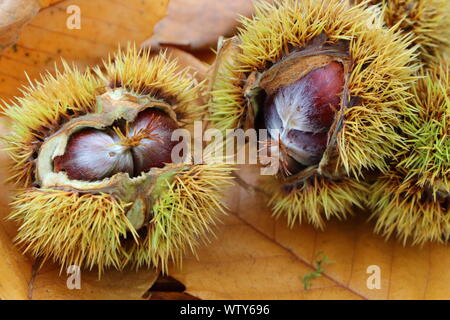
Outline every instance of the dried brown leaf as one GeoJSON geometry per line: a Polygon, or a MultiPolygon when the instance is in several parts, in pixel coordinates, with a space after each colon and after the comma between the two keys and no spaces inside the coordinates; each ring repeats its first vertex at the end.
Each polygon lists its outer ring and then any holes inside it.
{"type": "Polygon", "coordinates": [[[122,1],[100,0],[96,1],[84,0],[49,2],[50,6],[41,10],[37,16],[23,28],[19,39],[15,46],[5,50],[0,58],[0,98],[9,99],[16,95],[20,95],[19,88],[27,82],[25,71],[31,79],[39,78],[39,74],[48,70],[53,73],[56,65],[61,67],[61,57],[70,63],[74,63],[81,68],[99,63],[110,54],[116,51],[119,45],[123,46],[130,42],[140,43],[152,35],[153,26],[165,15],[168,0],[136,0],[122,1]],[[71,29],[67,28],[67,22],[73,13],[67,13],[68,5],[80,7],[80,29],[71,29]]]}
{"type": "Polygon", "coordinates": [[[191,50],[200,50],[215,47],[220,36],[231,36],[239,25],[236,20],[240,15],[245,16],[251,16],[254,11],[252,0],[171,0],[169,4],[167,16],[158,23],[155,27],[154,36],[145,43],[153,48],[158,49],[160,45],[169,45],[176,46],[191,50]]]}
{"type": "Polygon", "coordinates": [[[152,269],[141,269],[137,271],[134,269],[126,269],[122,271],[114,270],[107,270],[99,280],[97,271],[89,271],[81,270],[80,289],[69,289],[67,283],[69,274],[61,273],[59,267],[49,265],[38,271],[36,278],[33,284],[32,297],[33,300],[51,300],[55,299],[70,300],[130,300],[143,299],[143,296],[152,285],[159,275],[159,271],[152,269]]]}
{"type": "MultiPolygon", "coordinates": [[[[182,270],[172,268],[170,275],[186,285],[186,292],[202,299],[450,299],[450,272],[447,267],[450,262],[450,247],[436,244],[428,244],[422,247],[403,246],[394,239],[387,241],[373,233],[373,225],[367,222],[368,213],[360,212],[355,217],[343,222],[330,221],[325,231],[319,231],[307,225],[295,226],[290,230],[285,219],[274,220],[259,193],[236,187],[230,191],[228,198],[230,213],[217,233],[217,238],[210,246],[202,248],[198,253],[198,259],[191,257],[185,258],[182,270]],[[325,265],[322,276],[311,280],[312,287],[308,290],[303,289],[302,277],[314,271],[318,252],[322,252],[335,263],[325,265]],[[381,268],[381,289],[368,289],[367,280],[371,274],[366,271],[371,264],[381,268]]],[[[250,183],[255,183],[260,176],[257,168],[247,168],[241,173],[250,183]]]]}
{"type": "Polygon", "coordinates": [[[6,0],[0,2],[0,52],[14,44],[18,38],[21,30],[24,26],[27,23],[37,14],[40,8],[39,0],[6,0]]]}

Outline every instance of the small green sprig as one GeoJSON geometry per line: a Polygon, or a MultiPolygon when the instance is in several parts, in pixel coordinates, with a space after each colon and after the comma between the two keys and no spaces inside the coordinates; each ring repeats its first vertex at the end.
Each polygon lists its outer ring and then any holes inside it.
{"type": "Polygon", "coordinates": [[[321,275],[324,271],[323,265],[325,264],[329,264],[334,263],[333,261],[329,260],[329,259],[323,252],[319,252],[316,256],[316,269],[312,272],[304,276],[303,275],[302,281],[304,285],[304,290],[307,290],[311,288],[311,283],[312,279],[316,278],[321,276],[321,275]]]}

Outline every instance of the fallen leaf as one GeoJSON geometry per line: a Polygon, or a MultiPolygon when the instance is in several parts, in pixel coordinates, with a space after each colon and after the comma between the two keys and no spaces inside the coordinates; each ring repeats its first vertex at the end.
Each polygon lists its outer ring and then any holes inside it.
{"type": "Polygon", "coordinates": [[[63,0],[39,0],[40,6],[41,8],[45,8],[49,6],[57,3],[60,2],[65,1],[63,0]]]}
{"type": "Polygon", "coordinates": [[[40,4],[38,0],[5,0],[0,2],[0,52],[14,44],[18,38],[21,30],[24,26],[27,23],[37,14],[40,8],[40,4]]]}
{"type": "Polygon", "coordinates": [[[99,280],[97,271],[89,271],[81,270],[80,285],[79,289],[68,286],[68,281],[72,286],[70,274],[60,273],[60,267],[52,265],[46,265],[44,268],[38,271],[33,286],[31,299],[36,300],[132,300],[143,299],[143,295],[147,292],[159,275],[159,271],[152,269],[147,269],[143,268],[138,270],[128,268],[122,271],[114,270],[107,270],[99,280]]]}
{"type": "Polygon", "coordinates": [[[199,300],[199,299],[190,295],[185,292],[185,286],[181,283],[171,277],[167,276],[160,275],[158,279],[154,283],[148,292],[146,298],[150,300],[199,300]]]}
{"type": "MultiPolygon", "coordinates": [[[[7,158],[5,152],[0,152],[0,257],[0,300],[5,299],[27,299],[28,293],[28,282],[31,276],[31,261],[18,250],[11,240],[16,233],[16,226],[9,221],[4,220],[9,211],[8,205],[10,194],[10,189],[3,183],[6,179],[7,167],[7,158]]],[[[0,118],[0,137],[8,133],[8,125],[5,118],[0,118]]],[[[4,147],[0,140],[0,148],[4,147]]]]}
{"type": "Polygon", "coordinates": [[[4,51],[0,59],[0,99],[10,99],[20,94],[19,88],[28,82],[25,73],[33,80],[39,77],[39,74],[47,71],[54,72],[56,66],[61,66],[61,58],[82,68],[98,64],[111,53],[117,50],[119,45],[123,46],[130,42],[140,43],[152,35],[153,26],[165,15],[168,0],[132,0],[126,1],[99,0],[95,1],[85,0],[75,0],[71,1],[47,1],[50,6],[41,10],[37,16],[23,28],[21,35],[16,45],[4,51]],[[67,13],[68,6],[78,6],[80,10],[80,29],[69,29],[66,22],[75,13],[67,13]]]}
{"type": "Polygon", "coordinates": [[[0,251],[1,255],[0,264],[0,300],[10,299],[17,300],[27,299],[28,295],[28,282],[31,276],[31,264],[29,260],[19,252],[19,251],[13,244],[10,238],[0,224],[0,251]]]}
{"type": "MultiPolygon", "coordinates": [[[[373,225],[367,222],[368,212],[360,212],[347,221],[330,220],[324,232],[317,230],[308,225],[297,225],[291,229],[287,227],[287,222],[284,218],[273,219],[260,194],[241,187],[231,190],[227,201],[230,208],[229,214],[217,231],[217,238],[209,246],[201,248],[198,252],[198,259],[190,255],[184,260],[183,269],[171,268],[170,275],[181,282],[186,286],[186,292],[201,299],[450,299],[450,271],[448,267],[450,260],[450,247],[436,244],[427,244],[422,247],[412,246],[404,246],[394,239],[386,241],[380,236],[373,234],[373,225]],[[324,271],[321,276],[311,281],[311,289],[304,290],[301,278],[315,270],[315,259],[319,252],[323,252],[333,263],[324,266],[324,271]],[[368,266],[379,266],[381,273],[381,289],[369,289],[367,282],[372,273],[368,273],[368,266]]],[[[259,176],[258,169],[247,167],[240,173],[249,183],[256,183],[259,176]]]]}
{"type": "Polygon", "coordinates": [[[219,37],[224,36],[230,36],[240,24],[235,20],[240,16],[250,16],[254,13],[253,0],[247,0],[171,0],[169,4],[167,16],[158,23],[155,27],[154,36],[145,43],[155,49],[159,49],[160,45],[169,45],[181,47],[184,49],[193,50],[209,49],[216,46],[219,37]]]}

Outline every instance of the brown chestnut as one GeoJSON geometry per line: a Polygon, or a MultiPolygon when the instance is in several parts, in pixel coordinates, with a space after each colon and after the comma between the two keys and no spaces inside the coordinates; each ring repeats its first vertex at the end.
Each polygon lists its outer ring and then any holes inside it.
{"type": "Polygon", "coordinates": [[[155,108],[151,108],[140,112],[134,121],[120,126],[113,126],[102,130],[90,128],[83,129],[75,133],[70,137],[64,155],[54,158],[54,168],[55,172],[65,171],[70,179],[92,181],[100,180],[121,172],[128,173],[132,178],[155,167],[163,167],[165,163],[171,163],[171,152],[176,142],[171,141],[172,132],[179,127],[177,123],[165,113],[155,108]]]}

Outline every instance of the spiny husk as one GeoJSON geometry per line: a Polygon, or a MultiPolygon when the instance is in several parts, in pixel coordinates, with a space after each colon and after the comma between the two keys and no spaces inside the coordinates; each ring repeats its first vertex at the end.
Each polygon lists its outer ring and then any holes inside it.
{"type": "Polygon", "coordinates": [[[132,243],[129,259],[137,268],[144,265],[161,267],[163,271],[167,271],[167,263],[171,260],[181,265],[181,258],[186,249],[194,252],[199,241],[207,242],[207,238],[201,235],[211,234],[211,226],[218,221],[218,213],[225,213],[223,204],[220,199],[224,189],[231,184],[231,167],[220,164],[213,165],[200,165],[192,166],[178,173],[172,182],[168,181],[164,187],[166,189],[157,200],[153,208],[153,216],[149,224],[149,231],[140,242],[132,243]]]}
{"type": "Polygon", "coordinates": [[[393,235],[396,236],[405,243],[410,239],[413,244],[422,244],[428,241],[447,242],[450,238],[450,212],[448,204],[448,200],[439,200],[434,192],[428,188],[421,187],[413,180],[405,180],[406,171],[400,170],[396,170],[380,177],[371,187],[369,202],[369,206],[373,210],[372,219],[376,220],[375,231],[388,238],[393,235]]]}
{"type": "Polygon", "coordinates": [[[63,124],[76,117],[96,112],[97,104],[96,97],[110,89],[122,86],[132,94],[153,96],[158,99],[169,99],[181,123],[189,123],[199,118],[204,106],[200,103],[193,103],[201,95],[202,85],[197,83],[187,72],[177,72],[177,62],[167,60],[164,52],[157,56],[150,58],[150,53],[146,51],[137,51],[135,47],[129,46],[127,51],[119,51],[115,56],[104,63],[106,70],[106,74],[101,73],[100,68],[96,68],[95,73],[100,77],[95,77],[94,72],[89,70],[82,72],[63,61],[63,68],[62,72],[57,69],[55,75],[48,73],[42,76],[42,81],[30,82],[29,86],[22,89],[23,97],[17,97],[16,101],[8,103],[3,102],[2,113],[14,123],[8,136],[4,137],[7,152],[12,161],[10,180],[20,187],[28,187],[32,185],[35,160],[40,146],[45,139],[55,133],[63,124]]]}
{"type": "Polygon", "coordinates": [[[265,190],[272,195],[269,201],[268,205],[272,207],[274,217],[286,215],[288,221],[288,225],[292,227],[296,222],[301,223],[305,221],[319,228],[323,228],[326,220],[333,218],[344,219],[353,213],[355,207],[363,208],[368,191],[368,184],[349,178],[334,181],[320,176],[315,176],[292,188],[277,184],[272,181],[266,183],[265,190]]]}
{"type": "Polygon", "coordinates": [[[385,23],[388,27],[397,27],[402,32],[406,34],[412,34],[414,37],[414,44],[419,45],[420,57],[426,64],[435,61],[437,57],[441,56],[443,52],[449,49],[450,45],[450,2],[447,0],[372,0],[368,2],[365,0],[354,0],[355,3],[363,3],[373,5],[381,4],[383,11],[383,15],[385,23]]]}
{"type": "Polygon", "coordinates": [[[13,162],[12,179],[21,187],[15,196],[10,217],[19,222],[20,226],[16,240],[33,256],[52,259],[63,267],[74,264],[89,268],[97,266],[100,273],[107,267],[122,269],[126,264],[162,267],[166,271],[169,261],[179,262],[182,254],[188,249],[193,250],[198,242],[205,241],[209,230],[225,207],[218,201],[222,191],[229,184],[231,167],[220,162],[213,165],[168,164],[163,168],[155,168],[132,179],[122,172],[102,180],[83,184],[83,188],[76,188],[85,181],[66,178],[64,188],[50,183],[43,188],[37,185],[35,161],[40,155],[41,147],[58,138],[69,140],[64,129],[67,125],[76,126],[79,117],[83,117],[80,123],[90,123],[94,127],[112,119],[116,113],[112,111],[106,112],[99,100],[111,92],[111,108],[118,104],[121,112],[149,101],[170,107],[181,127],[195,120],[202,108],[201,101],[197,101],[203,87],[184,71],[178,72],[176,63],[168,61],[163,53],[151,58],[147,52],[138,52],[134,47],[120,52],[105,64],[105,74],[97,67],[93,73],[89,70],[83,73],[65,63],[63,72],[57,72],[55,76],[45,75],[40,83],[32,84],[24,90],[24,97],[5,107],[4,112],[12,121],[11,134],[5,138],[7,150],[13,162]],[[151,215],[142,228],[137,231],[126,215],[136,207],[138,211],[143,207],[150,209],[151,215]],[[123,194],[121,187],[128,184],[144,185],[146,190],[138,190],[139,195],[123,194]],[[129,97],[130,101],[121,101],[129,97]],[[101,187],[94,189],[98,183],[101,187]]]}
{"type": "Polygon", "coordinates": [[[63,268],[70,265],[76,265],[91,268],[97,266],[100,274],[105,268],[112,267],[120,269],[127,264],[138,266],[159,267],[166,271],[169,262],[180,263],[182,255],[189,249],[194,252],[199,241],[207,241],[206,235],[211,234],[211,226],[218,221],[218,213],[224,213],[224,205],[219,201],[223,190],[231,183],[230,172],[232,167],[217,164],[192,166],[185,169],[180,167],[173,180],[163,180],[160,195],[152,207],[153,217],[148,223],[148,231],[143,235],[132,227],[126,216],[126,211],[133,203],[125,203],[110,194],[80,194],[75,192],[47,189],[26,189],[18,192],[12,204],[12,212],[9,218],[18,221],[20,225],[16,241],[35,257],[42,257],[44,261],[50,258],[63,268]]]}
{"type": "Polygon", "coordinates": [[[11,173],[9,180],[21,187],[31,187],[34,174],[35,158],[41,144],[46,138],[57,131],[62,123],[66,122],[71,118],[94,112],[96,103],[96,95],[102,83],[88,70],[82,73],[76,67],[71,67],[63,61],[63,72],[57,70],[54,76],[49,73],[42,76],[40,81],[30,82],[29,86],[22,89],[23,97],[17,97],[15,102],[8,103],[4,102],[3,112],[13,123],[10,134],[2,138],[6,144],[5,149],[12,160],[11,173]]]}
{"type": "Polygon", "coordinates": [[[220,46],[216,59],[213,71],[215,75],[210,84],[210,90],[211,100],[209,105],[210,119],[216,129],[223,130],[243,127],[246,109],[246,100],[243,93],[243,84],[244,86],[243,74],[237,70],[237,57],[240,51],[238,47],[239,41],[237,38],[232,38],[223,42],[220,46]]]}
{"type": "Polygon", "coordinates": [[[281,59],[290,46],[301,48],[317,36],[325,33],[331,43],[341,40],[349,40],[349,53],[353,63],[352,71],[348,81],[349,97],[358,97],[358,104],[348,109],[345,114],[345,122],[337,137],[337,145],[340,162],[347,172],[356,175],[361,175],[364,168],[377,168],[383,170],[387,169],[386,158],[393,157],[401,139],[395,129],[399,124],[399,116],[408,110],[407,101],[410,96],[408,91],[415,79],[413,75],[417,68],[414,64],[415,50],[409,36],[401,36],[392,29],[385,29],[380,14],[373,8],[364,9],[360,6],[352,7],[345,1],[336,0],[324,1],[309,0],[297,1],[290,0],[282,2],[277,0],[274,5],[262,2],[257,4],[255,16],[251,19],[243,18],[238,37],[224,44],[221,48],[229,50],[229,54],[219,51],[218,63],[215,67],[216,74],[213,78],[210,108],[212,120],[219,129],[242,127],[250,110],[244,97],[245,78],[248,73],[256,70],[261,71],[281,59]]]}
{"type": "Polygon", "coordinates": [[[410,239],[415,243],[423,243],[427,241],[448,241],[450,237],[450,124],[450,98],[449,67],[444,60],[428,69],[422,69],[422,77],[412,89],[414,97],[411,101],[411,112],[407,114],[400,128],[405,136],[406,146],[399,154],[391,172],[378,178],[372,187],[369,199],[369,204],[374,210],[372,218],[376,220],[376,230],[388,237],[395,234],[405,242],[410,239]]]}
{"type": "Polygon", "coordinates": [[[100,272],[105,268],[110,267],[121,268],[122,262],[121,246],[124,238],[137,239],[137,234],[124,214],[129,204],[123,203],[108,194],[87,194],[81,195],[74,192],[49,189],[25,189],[18,192],[11,204],[12,212],[9,218],[18,221],[20,225],[16,238],[17,242],[35,257],[42,257],[44,261],[50,258],[60,264],[62,268],[72,265],[84,266],[88,268],[98,266],[100,272]],[[131,231],[127,235],[127,230],[131,231]]]}
{"type": "Polygon", "coordinates": [[[115,56],[104,62],[105,73],[98,67],[94,69],[104,83],[109,85],[112,89],[120,87],[133,94],[138,95],[149,95],[166,102],[170,103],[174,111],[181,116],[181,122],[190,122],[194,120],[200,119],[205,110],[205,105],[193,103],[201,96],[201,90],[204,84],[197,82],[190,74],[188,69],[178,72],[179,67],[176,60],[171,61],[167,59],[166,52],[161,52],[158,56],[150,57],[150,51],[137,51],[136,47],[129,47],[126,51],[119,50],[115,56]]]}
{"type": "Polygon", "coordinates": [[[401,128],[406,138],[406,148],[400,152],[398,156],[400,160],[398,166],[407,169],[406,179],[415,179],[420,186],[430,185],[435,187],[438,183],[450,193],[450,67],[443,59],[439,64],[435,64],[429,69],[423,70],[422,77],[413,88],[414,97],[411,102],[414,109],[406,118],[402,123],[401,128]]]}

